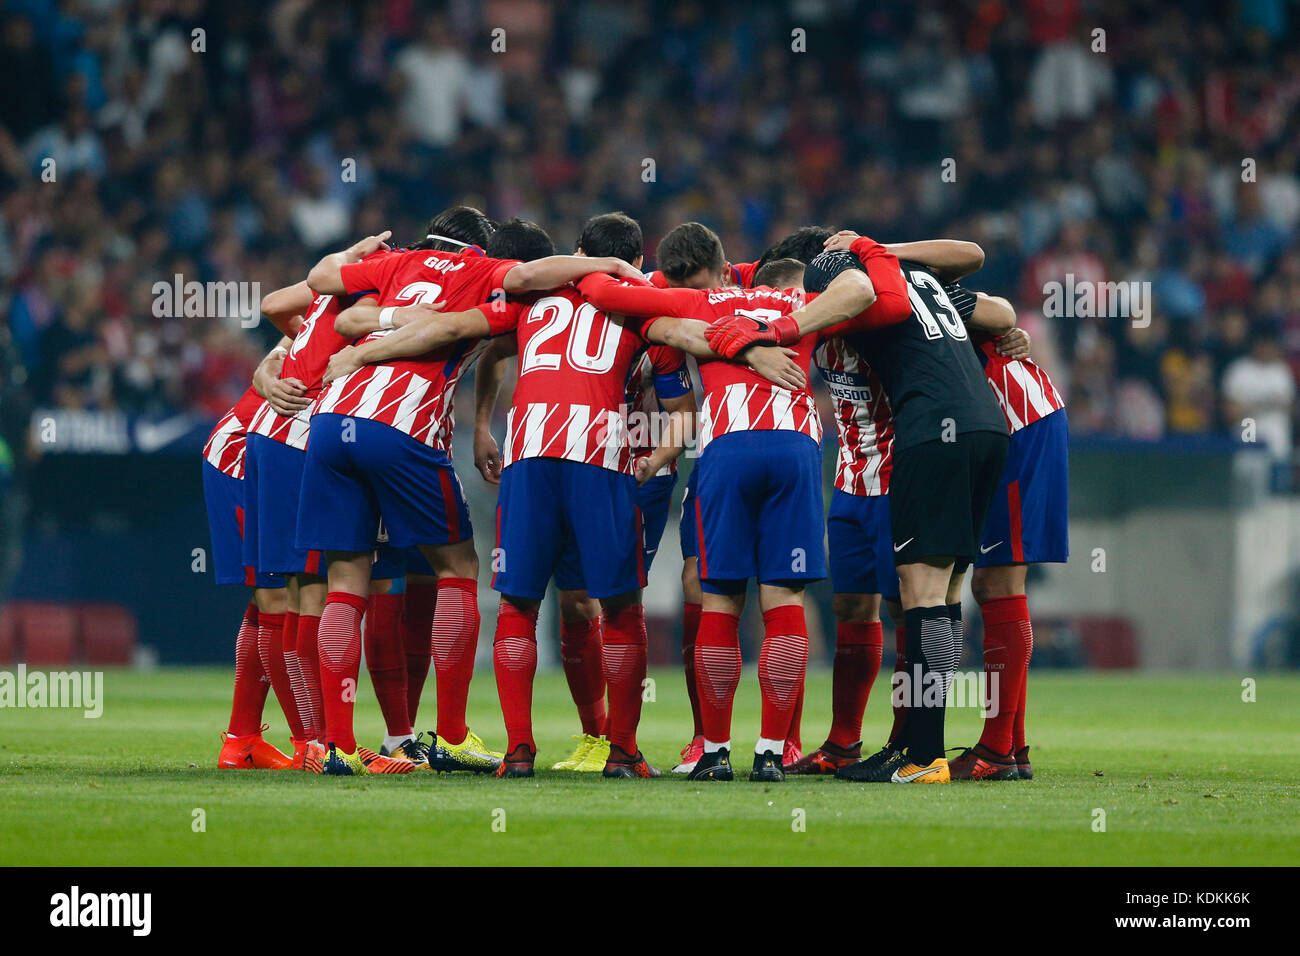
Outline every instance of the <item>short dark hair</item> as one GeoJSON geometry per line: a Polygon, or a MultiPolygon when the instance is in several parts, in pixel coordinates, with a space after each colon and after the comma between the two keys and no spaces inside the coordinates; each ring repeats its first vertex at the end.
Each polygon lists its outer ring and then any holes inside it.
{"type": "Polygon", "coordinates": [[[643,254],[643,239],[641,227],[636,221],[622,212],[611,212],[592,217],[584,225],[578,240],[577,248],[588,256],[607,256],[619,258],[631,264],[643,254]]]}
{"type": "Polygon", "coordinates": [[[835,230],[825,226],[811,225],[799,228],[770,247],[763,254],[759,261],[759,266],[778,259],[791,258],[807,264],[823,251],[825,240],[835,234],[835,230]]]}
{"type": "Polygon", "coordinates": [[[660,240],[656,250],[656,266],[667,279],[680,282],[703,269],[713,273],[720,273],[726,264],[722,243],[715,232],[701,223],[692,221],[678,224],[660,240]]]}
{"type": "Polygon", "coordinates": [[[752,287],[765,286],[781,289],[795,287],[802,281],[805,270],[805,264],[797,259],[791,258],[783,258],[770,261],[761,266],[755,273],[752,280],[752,287]]]}
{"type": "Polygon", "coordinates": [[[484,247],[497,228],[497,223],[480,210],[470,206],[458,205],[446,209],[431,218],[425,229],[425,237],[408,247],[414,250],[432,250],[448,252],[461,252],[465,244],[484,247]],[[444,237],[454,242],[442,242],[432,236],[444,237]]]}
{"type": "Polygon", "coordinates": [[[516,217],[502,223],[487,241],[484,249],[489,257],[508,260],[534,261],[555,254],[554,242],[544,229],[534,222],[516,217]]]}
{"type": "Polygon", "coordinates": [[[817,293],[824,291],[833,279],[842,272],[852,270],[867,271],[857,255],[844,249],[834,251],[824,251],[806,265],[803,286],[806,291],[817,293]]]}

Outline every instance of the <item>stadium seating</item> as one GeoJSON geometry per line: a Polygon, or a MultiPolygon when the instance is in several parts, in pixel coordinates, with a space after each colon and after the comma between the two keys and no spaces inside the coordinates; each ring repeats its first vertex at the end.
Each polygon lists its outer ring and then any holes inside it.
{"type": "Polygon", "coordinates": [[[0,609],[0,663],[19,660],[36,667],[60,667],[84,664],[98,667],[130,665],[137,642],[137,622],[130,610],[120,605],[95,603],[61,604],[37,601],[16,601],[0,609]]]}
{"type": "Polygon", "coordinates": [[[13,612],[9,606],[2,606],[0,610],[0,664],[5,664],[16,659],[18,655],[16,624],[13,612]]]}
{"type": "Polygon", "coordinates": [[[109,604],[85,604],[78,608],[80,620],[85,662],[92,666],[125,666],[130,664],[137,641],[137,623],[133,614],[124,606],[109,604]]]}
{"type": "Polygon", "coordinates": [[[25,662],[33,666],[60,666],[72,664],[78,656],[78,622],[74,607],[40,602],[19,602],[12,606],[16,615],[20,644],[25,662]]]}
{"type": "Polygon", "coordinates": [[[1137,639],[1132,622],[1126,618],[1110,616],[1079,617],[1075,623],[1080,633],[1087,666],[1106,670],[1133,669],[1139,666],[1137,639]]]}

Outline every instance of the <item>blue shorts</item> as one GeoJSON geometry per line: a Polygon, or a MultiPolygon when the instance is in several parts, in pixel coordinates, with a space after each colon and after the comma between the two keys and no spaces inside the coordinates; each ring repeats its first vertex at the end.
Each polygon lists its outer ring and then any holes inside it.
{"type": "Polygon", "coordinates": [[[393,580],[403,578],[407,575],[416,575],[437,576],[418,547],[396,548],[384,542],[376,545],[374,561],[371,572],[371,580],[393,580]]]}
{"type": "Polygon", "coordinates": [[[835,594],[879,594],[890,600],[899,601],[899,581],[893,558],[889,500],[888,495],[864,496],[850,494],[835,488],[827,522],[830,576],[835,594]]]}
{"type": "Polygon", "coordinates": [[[820,451],[816,440],[792,430],[737,431],[713,439],[697,464],[695,516],[699,548],[699,573],[703,589],[712,593],[736,593],[750,577],[762,583],[810,582],[827,576],[824,543],[825,524],[820,451]]]}
{"type": "Polygon", "coordinates": [[[1061,409],[1014,433],[1010,439],[1008,455],[1001,482],[991,503],[975,567],[996,566],[1017,563],[1065,563],[1068,559],[1068,422],[1065,411],[1061,409]]]}
{"type": "Polygon", "coordinates": [[[645,586],[646,576],[641,512],[637,502],[637,483],[632,476],[598,466],[553,458],[526,458],[513,463],[503,471],[498,499],[496,548],[493,554],[492,588],[507,596],[540,600],[553,576],[560,590],[585,589],[590,597],[601,599],[633,592],[645,586]]]}
{"type": "Polygon", "coordinates": [[[328,413],[312,417],[297,528],[297,546],[322,551],[364,552],[374,550],[379,522],[383,521],[390,545],[398,549],[417,544],[442,545],[472,538],[472,526],[461,486],[446,452],[425,445],[385,423],[328,413]]]}
{"type": "Polygon", "coordinates": [[[296,547],[296,532],[303,473],[306,456],[304,452],[263,435],[250,434],[246,446],[246,469],[249,461],[255,462],[256,526],[257,569],[278,575],[303,574],[323,575],[325,571],[320,552],[296,547]]]}
{"type": "Polygon", "coordinates": [[[695,491],[696,477],[694,472],[687,482],[682,504],[682,514],[679,526],[679,542],[683,561],[698,557],[697,528],[697,523],[695,515],[695,491]]]}
{"type": "MultiPolygon", "coordinates": [[[[637,488],[637,500],[642,513],[644,567],[647,577],[667,523],[676,474],[653,477],[637,488]]],[[[558,590],[586,590],[586,584],[580,553],[576,541],[569,541],[557,564],[554,579],[558,590]]]]}
{"type": "Polygon", "coordinates": [[[217,585],[240,584],[264,588],[284,587],[283,578],[256,573],[252,565],[245,565],[242,555],[242,542],[245,523],[244,494],[244,481],[225,474],[205,459],[202,465],[202,476],[206,508],[211,535],[211,559],[217,585]]]}
{"type": "Polygon", "coordinates": [[[642,517],[644,537],[644,566],[648,574],[660,544],[667,523],[676,481],[676,473],[652,477],[639,487],[637,496],[642,517]]]}

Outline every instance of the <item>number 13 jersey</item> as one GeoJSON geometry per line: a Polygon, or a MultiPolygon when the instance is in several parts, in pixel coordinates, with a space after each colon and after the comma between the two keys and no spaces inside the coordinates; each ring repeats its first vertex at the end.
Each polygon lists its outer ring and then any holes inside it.
{"type": "Polygon", "coordinates": [[[1006,420],[989,386],[980,362],[970,344],[967,329],[936,276],[928,269],[913,262],[900,262],[912,308],[912,316],[903,322],[848,335],[848,341],[867,361],[885,389],[893,419],[895,450],[935,440],[952,441],[955,435],[986,430],[1007,435],[1006,420]]]}

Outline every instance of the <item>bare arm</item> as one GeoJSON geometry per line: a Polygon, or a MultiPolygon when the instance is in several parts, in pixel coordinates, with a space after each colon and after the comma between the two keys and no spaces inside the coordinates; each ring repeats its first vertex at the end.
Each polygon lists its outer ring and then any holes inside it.
{"type": "Polygon", "coordinates": [[[323,379],[326,383],[344,377],[364,365],[401,358],[417,356],[464,338],[484,337],[492,333],[488,320],[480,308],[454,313],[438,313],[356,346],[348,346],[332,356],[323,379]]]}
{"type": "Polygon", "coordinates": [[[307,397],[305,384],[297,378],[279,378],[291,340],[286,336],[259,364],[253,376],[253,386],[255,391],[264,398],[276,413],[288,417],[311,406],[311,400],[307,397]]]}
{"type": "Polygon", "coordinates": [[[475,466],[486,481],[492,484],[499,484],[502,464],[500,449],[490,429],[501,386],[510,357],[517,352],[517,338],[513,335],[496,338],[480,358],[475,375],[475,412],[474,457],[475,466]]]}
{"type": "MultiPolygon", "coordinates": [[[[373,296],[365,296],[341,312],[335,317],[334,328],[337,333],[348,338],[357,339],[382,328],[381,315],[385,310],[380,308],[377,299],[373,296]]],[[[445,302],[430,304],[415,304],[407,306],[391,307],[388,314],[392,323],[392,328],[399,328],[416,320],[434,314],[445,302]]]]}
{"type": "Polygon", "coordinates": [[[307,278],[307,284],[315,292],[323,294],[342,294],[346,292],[341,275],[342,266],[359,261],[367,255],[377,250],[389,248],[386,241],[391,235],[391,231],[387,230],[375,236],[369,236],[343,251],[326,255],[312,268],[307,278]]]}
{"type": "Polygon", "coordinates": [[[939,239],[914,242],[886,244],[885,249],[900,259],[917,262],[930,268],[944,282],[955,281],[982,268],[986,257],[982,248],[974,242],[948,239],[939,239]]]}
{"type": "Polygon", "coordinates": [[[293,285],[276,290],[263,297],[261,304],[261,311],[283,335],[290,336],[296,333],[296,324],[294,320],[301,317],[310,307],[315,295],[304,280],[293,285]]]}
{"type": "Polygon", "coordinates": [[[667,432],[662,442],[648,455],[638,461],[636,467],[636,476],[638,483],[642,484],[684,453],[688,441],[693,440],[697,408],[693,391],[673,399],[660,399],[660,403],[669,415],[667,432]]]}
{"type": "Polygon", "coordinates": [[[613,257],[589,257],[581,255],[558,255],[518,264],[506,274],[502,286],[507,294],[517,294],[550,290],[581,279],[592,273],[607,273],[622,277],[642,279],[642,273],[624,260],[613,257]]]}
{"type": "Polygon", "coordinates": [[[1004,298],[977,293],[976,305],[968,323],[970,328],[994,337],[1000,337],[1015,328],[1017,319],[1016,313],[1009,301],[1004,298]]]}
{"type": "MultiPolygon", "coordinates": [[[[699,359],[726,360],[710,347],[705,336],[708,324],[700,320],[672,317],[657,318],[646,332],[648,340],[676,348],[699,359]]],[[[807,386],[806,375],[794,359],[797,353],[791,349],[780,347],[749,348],[735,361],[747,365],[764,378],[787,389],[797,390],[807,386]]]]}

